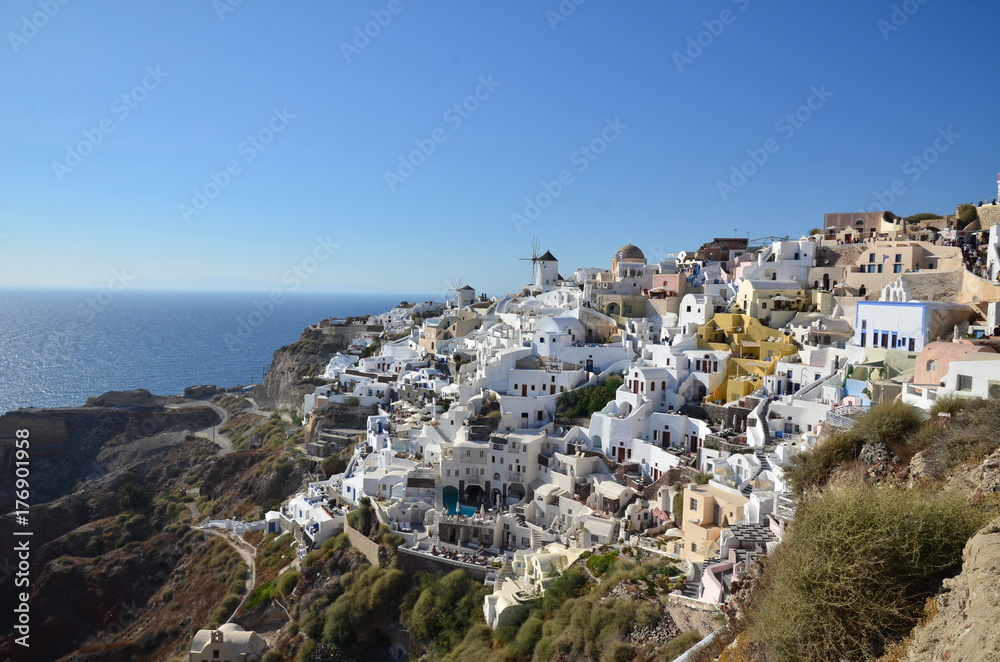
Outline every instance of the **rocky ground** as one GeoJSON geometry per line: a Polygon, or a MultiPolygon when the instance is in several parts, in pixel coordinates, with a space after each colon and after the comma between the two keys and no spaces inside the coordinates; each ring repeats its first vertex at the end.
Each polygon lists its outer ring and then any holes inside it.
{"type": "MultiPolygon", "coordinates": [[[[16,429],[31,429],[30,570],[27,577],[32,614],[30,658],[18,657],[25,651],[13,645],[11,635],[0,636],[0,659],[144,660],[163,660],[182,653],[196,630],[208,625],[224,597],[235,592],[245,594],[246,570],[238,570],[240,558],[222,542],[190,527],[192,520],[246,514],[255,518],[268,501],[282,500],[302,483],[301,466],[284,458],[292,441],[279,429],[278,443],[222,455],[207,433],[220,423],[222,409],[205,402],[158,398],[144,391],[106,394],[90,399],[86,407],[12,412],[0,418],[0,438],[7,463],[16,429]]],[[[0,583],[13,587],[10,556],[0,551],[0,583]]],[[[11,517],[0,518],[0,538],[12,541],[15,522],[11,517]]],[[[0,612],[0,632],[11,632],[13,606],[0,612]]],[[[8,499],[13,486],[5,481],[0,489],[8,499]]],[[[15,595],[4,588],[5,603],[15,595]]]]}
{"type": "Polygon", "coordinates": [[[908,662],[932,662],[949,660],[953,662],[991,662],[1000,659],[1000,630],[996,626],[1000,616],[1000,517],[972,538],[965,547],[963,572],[954,578],[946,580],[937,599],[938,612],[922,627],[915,629],[908,653],[904,659],[908,662]]]}

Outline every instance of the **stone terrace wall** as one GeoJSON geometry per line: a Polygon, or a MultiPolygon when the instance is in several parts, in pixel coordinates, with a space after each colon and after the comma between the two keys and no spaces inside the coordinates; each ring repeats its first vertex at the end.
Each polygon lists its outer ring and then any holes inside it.
{"type": "Polygon", "coordinates": [[[995,225],[1000,224],[1000,205],[986,205],[977,208],[981,227],[983,230],[987,230],[995,225]]]}
{"type": "Polygon", "coordinates": [[[345,518],[344,529],[352,545],[360,552],[361,552],[370,563],[375,566],[379,566],[379,545],[365,536],[360,532],[349,525],[345,518]]]}

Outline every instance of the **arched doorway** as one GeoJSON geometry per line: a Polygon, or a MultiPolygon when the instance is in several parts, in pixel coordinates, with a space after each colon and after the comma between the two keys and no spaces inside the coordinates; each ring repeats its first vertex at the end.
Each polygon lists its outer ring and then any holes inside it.
{"type": "Polygon", "coordinates": [[[515,503],[521,501],[526,494],[525,489],[520,483],[510,483],[507,490],[508,499],[508,503],[515,503]]]}
{"type": "Polygon", "coordinates": [[[468,485],[465,490],[465,501],[475,503],[481,503],[485,492],[479,485],[468,485]]]}
{"type": "Polygon", "coordinates": [[[619,316],[621,311],[619,304],[615,303],[612,303],[608,305],[606,314],[610,316],[619,316]]]}

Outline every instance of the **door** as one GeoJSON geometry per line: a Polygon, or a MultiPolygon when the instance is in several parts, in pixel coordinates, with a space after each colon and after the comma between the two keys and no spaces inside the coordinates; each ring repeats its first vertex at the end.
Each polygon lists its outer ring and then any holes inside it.
{"type": "Polygon", "coordinates": [[[521,394],[524,397],[528,396],[527,395],[527,385],[522,383],[521,394]]]}
{"type": "Polygon", "coordinates": [[[554,384],[551,384],[550,387],[550,395],[554,395],[555,394],[555,390],[556,388],[554,384]]]}

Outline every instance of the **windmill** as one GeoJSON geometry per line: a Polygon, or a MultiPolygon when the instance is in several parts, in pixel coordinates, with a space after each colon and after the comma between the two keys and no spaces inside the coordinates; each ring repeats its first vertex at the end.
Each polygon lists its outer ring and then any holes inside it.
{"type": "Polygon", "coordinates": [[[524,261],[528,261],[531,263],[529,267],[529,282],[533,285],[539,285],[535,282],[537,273],[536,266],[540,256],[539,251],[540,246],[537,234],[532,238],[531,247],[531,257],[522,257],[518,260],[524,261]]]}
{"type": "Polygon", "coordinates": [[[454,302],[455,308],[458,308],[461,300],[461,291],[464,286],[464,283],[461,277],[454,277],[448,284],[448,290],[454,293],[454,302]]]}

